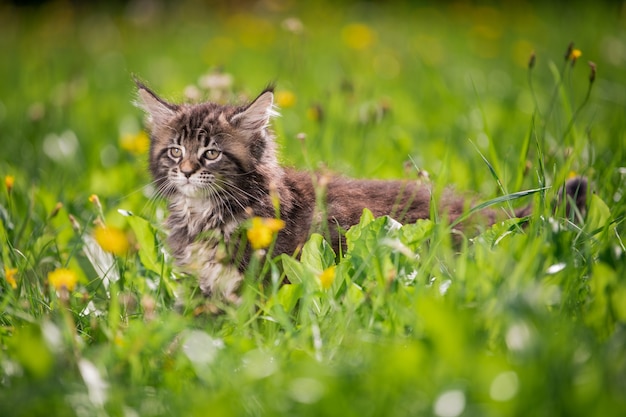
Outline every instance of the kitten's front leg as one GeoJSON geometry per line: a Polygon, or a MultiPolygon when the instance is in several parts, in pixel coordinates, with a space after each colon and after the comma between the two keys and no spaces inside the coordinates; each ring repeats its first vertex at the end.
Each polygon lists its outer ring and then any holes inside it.
{"type": "Polygon", "coordinates": [[[234,265],[224,264],[217,262],[208,262],[199,272],[199,286],[205,296],[220,295],[226,300],[237,303],[241,300],[237,292],[243,280],[243,276],[234,265]]]}

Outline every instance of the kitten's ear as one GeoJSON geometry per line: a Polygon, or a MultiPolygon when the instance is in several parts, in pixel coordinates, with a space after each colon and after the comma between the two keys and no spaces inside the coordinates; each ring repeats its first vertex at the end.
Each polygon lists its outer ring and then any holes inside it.
{"type": "Polygon", "coordinates": [[[245,130],[257,130],[262,129],[268,126],[269,122],[272,117],[278,116],[278,112],[274,109],[274,97],[272,89],[268,89],[262,93],[250,104],[241,111],[233,116],[230,120],[230,122],[245,130]]]}
{"type": "Polygon", "coordinates": [[[149,122],[150,122],[156,125],[163,125],[173,117],[178,109],[178,106],[169,103],[159,97],[142,83],[136,80],[136,84],[138,89],[138,99],[135,104],[142,109],[148,114],[149,122]]]}

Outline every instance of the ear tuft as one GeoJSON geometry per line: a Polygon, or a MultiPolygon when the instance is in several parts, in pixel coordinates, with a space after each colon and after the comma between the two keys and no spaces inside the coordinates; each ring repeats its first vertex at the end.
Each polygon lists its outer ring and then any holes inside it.
{"type": "Polygon", "coordinates": [[[267,89],[262,93],[250,104],[230,119],[231,123],[236,124],[241,128],[247,130],[258,130],[267,127],[271,118],[279,115],[274,106],[274,97],[272,89],[267,89]]]}
{"type": "Polygon", "coordinates": [[[164,124],[172,118],[178,109],[178,106],[169,103],[159,97],[141,82],[137,80],[135,80],[138,90],[138,99],[135,103],[136,106],[142,109],[147,113],[149,122],[155,125],[160,125],[164,124]]]}

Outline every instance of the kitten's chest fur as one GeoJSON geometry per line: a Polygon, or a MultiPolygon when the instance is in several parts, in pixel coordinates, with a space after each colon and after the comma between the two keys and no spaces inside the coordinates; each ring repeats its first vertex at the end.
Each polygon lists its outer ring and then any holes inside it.
{"type": "Polygon", "coordinates": [[[245,217],[241,214],[226,216],[221,208],[209,200],[180,197],[173,200],[169,206],[169,215],[166,221],[166,226],[169,232],[168,239],[168,244],[178,264],[184,267],[198,263],[198,258],[210,259],[215,258],[217,246],[222,243],[228,243],[233,233],[238,227],[245,217]]]}

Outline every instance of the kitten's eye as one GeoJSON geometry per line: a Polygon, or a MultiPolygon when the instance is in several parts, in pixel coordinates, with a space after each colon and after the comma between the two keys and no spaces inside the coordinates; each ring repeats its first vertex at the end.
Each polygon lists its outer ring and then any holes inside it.
{"type": "Polygon", "coordinates": [[[204,156],[207,160],[211,160],[211,161],[216,159],[220,156],[221,152],[218,150],[214,149],[210,149],[206,151],[205,150],[204,156]]]}
{"type": "Polygon", "coordinates": [[[169,148],[169,155],[173,158],[180,158],[182,155],[182,149],[177,147],[171,147],[173,148],[169,148]]]}

